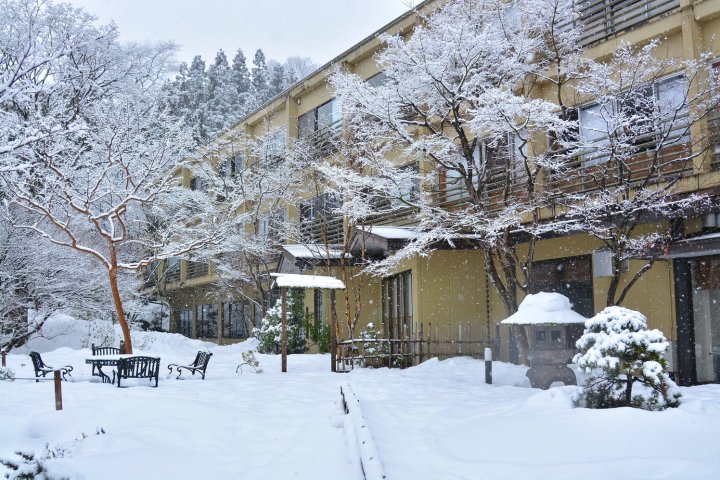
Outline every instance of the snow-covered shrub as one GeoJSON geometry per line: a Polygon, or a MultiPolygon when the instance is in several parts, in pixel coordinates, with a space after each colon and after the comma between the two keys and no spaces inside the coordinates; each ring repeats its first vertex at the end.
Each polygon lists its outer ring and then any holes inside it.
{"type": "Polygon", "coordinates": [[[262,369],[260,366],[260,362],[256,359],[254,350],[251,350],[244,352],[243,351],[241,355],[243,362],[238,365],[236,369],[236,374],[239,370],[242,375],[242,366],[248,366],[253,368],[256,373],[262,373],[262,369]]]}
{"type": "Polygon", "coordinates": [[[383,333],[382,329],[376,329],[374,323],[370,322],[365,329],[360,332],[359,337],[362,347],[362,354],[363,360],[360,366],[372,367],[377,368],[388,365],[389,346],[387,342],[381,341],[383,337],[383,333]]]}
{"type": "Polygon", "coordinates": [[[320,353],[328,353],[330,350],[330,334],[331,332],[330,325],[316,319],[314,315],[310,314],[306,318],[306,330],[308,333],[308,338],[318,346],[320,353]]]}
{"type": "Polygon", "coordinates": [[[650,410],[660,410],[679,405],[681,395],[676,385],[666,372],[667,362],[663,356],[668,344],[662,332],[656,329],[648,330],[646,317],[640,313],[623,307],[614,306],[608,307],[585,323],[585,332],[576,344],[579,352],[572,360],[588,374],[584,387],[580,387],[574,398],[577,405],[592,408],[608,408],[628,406],[650,410]]]}
{"type": "MultiPolygon", "coordinates": [[[[304,330],[305,319],[303,309],[303,299],[301,290],[291,290],[287,300],[287,354],[298,353],[304,353],[306,349],[304,330]]],[[[258,341],[258,353],[280,353],[281,347],[281,326],[282,304],[279,299],[274,306],[268,310],[259,327],[253,330],[253,335],[258,341]]]]}

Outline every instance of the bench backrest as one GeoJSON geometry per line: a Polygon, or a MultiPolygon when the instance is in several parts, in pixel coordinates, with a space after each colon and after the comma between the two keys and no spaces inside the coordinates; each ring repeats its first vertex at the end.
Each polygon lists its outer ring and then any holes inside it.
{"type": "Polygon", "coordinates": [[[125,378],[153,378],[159,375],[160,358],[140,356],[126,358],[118,360],[118,376],[125,378]]]}
{"type": "Polygon", "coordinates": [[[206,368],[212,353],[204,351],[199,351],[196,356],[195,360],[191,366],[204,370],[206,368]]]}
{"type": "Polygon", "coordinates": [[[28,355],[30,356],[33,363],[34,370],[37,372],[43,369],[48,369],[51,367],[49,367],[45,364],[44,363],[39,353],[34,351],[33,351],[28,355]]]}
{"type": "Polygon", "coordinates": [[[116,347],[106,346],[95,347],[93,344],[92,349],[92,356],[101,355],[115,355],[120,354],[120,349],[116,347]]]}

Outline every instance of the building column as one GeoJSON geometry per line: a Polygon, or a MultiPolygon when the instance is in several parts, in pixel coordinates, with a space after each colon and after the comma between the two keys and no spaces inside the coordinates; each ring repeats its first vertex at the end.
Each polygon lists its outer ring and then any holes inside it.
{"type": "Polygon", "coordinates": [[[678,384],[682,386],[694,385],[696,381],[694,327],[692,296],[691,267],[689,259],[675,258],[673,262],[673,270],[677,327],[677,348],[678,384]]]}

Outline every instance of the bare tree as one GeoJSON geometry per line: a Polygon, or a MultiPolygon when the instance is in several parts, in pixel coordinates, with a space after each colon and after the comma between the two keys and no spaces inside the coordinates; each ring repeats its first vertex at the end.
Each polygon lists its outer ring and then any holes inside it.
{"type": "MultiPolygon", "coordinates": [[[[165,73],[172,48],[166,45],[121,47],[113,37],[109,43],[87,41],[82,52],[74,51],[66,58],[62,58],[52,82],[63,85],[57,103],[57,116],[38,115],[31,120],[41,129],[45,121],[54,124],[53,135],[43,135],[6,149],[2,164],[12,166],[3,170],[0,179],[9,207],[23,209],[25,213],[13,226],[35,233],[53,244],[93,257],[106,269],[115,307],[128,351],[132,353],[132,343],[118,284],[118,274],[122,271],[133,271],[167,257],[188,254],[215,241],[222,218],[215,210],[211,195],[182,188],[177,175],[185,169],[194,170],[196,163],[188,157],[190,142],[187,129],[164,110],[165,100],[160,92],[158,79],[165,73]],[[151,233],[148,228],[150,218],[164,217],[167,228],[151,233]],[[66,77],[65,61],[79,69],[78,75],[66,77]],[[76,62],[89,62],[87,69],[76,62]]],[[[38,94],[31,103],[21,107],[41,112],[50,99],[38,94]]],[[[57,10],[42,3],[36,9],[52,21],[57,10]]],[[[7,115],[23,113],[19,105],[11,102],[3,104],[7,115]]],[[[13,137],[12,126],[3,124],[3,139],[13,137]]]]}
{"type": "Polygon", "coordinates": [[[566,210],[550,228],[557,233],[584,232],[601,241],[610,257],[611,269],[606,306],[621,305],[637,281],[649,270],[679,232],[674,231],[675,223],[692,212],[700,212],[711,207],[712,198],[704,193],[684,193],[677,188],[681,179],[708,158],[710,133],[703,125],[718,105],[707,75],[707,58],[681,60],[668,56],[658,40],[640,47],[624,45],[606,63],[587,62],[580,74],[584,77],[573,88],[579,106],[567,112],[577,125],[571,132],[556,136],[557,155],[564,161],[550,176],[551,187],[557,192],[557,202],[566,210]],[[644,264],[623,284],[624,264],[631,259],[643,260],[644,264]],[[641,228],[654,223],[656,228],[641,228]]]}

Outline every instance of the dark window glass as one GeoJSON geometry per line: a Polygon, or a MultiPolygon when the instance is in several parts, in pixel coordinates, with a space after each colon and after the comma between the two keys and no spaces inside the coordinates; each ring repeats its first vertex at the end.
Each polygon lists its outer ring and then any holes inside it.
{"type": "Polygon", "coordinates": [[[192,338],[192,324],[191,313],[192,313],[190,309],[184,309],[179,312],[180,329],[179,333],[189,338],[192,338]]]}
{"type": "Polygon", "coordinates": [[[245,338],[249,337],[250,329],[250,304],[241,302],[228,302],[224,304],[223,313],[223,338],[245,338]]]}
{"type": "Polygon", "coordinates": [[[573,306],[573,310],[586,317],[594,316],[594,306],[592,282],[592,255],[557,259],[533,262],[530,293],[547,292],[558,292],[569,298],[573,306]]]}
{"type": "Polygon", "coordinates": [[[312,134],[316,128],[316,110],[314,109],[302,115],[298,119],[298,132],[300,137],[302,138],[312,134]]]}
{"type": "Polygon", "coordinates": [[[196,326],[197,338],[211,338],[217,336],[218,308],[217,304],[203,304],[197,305],[196,326]]]}

